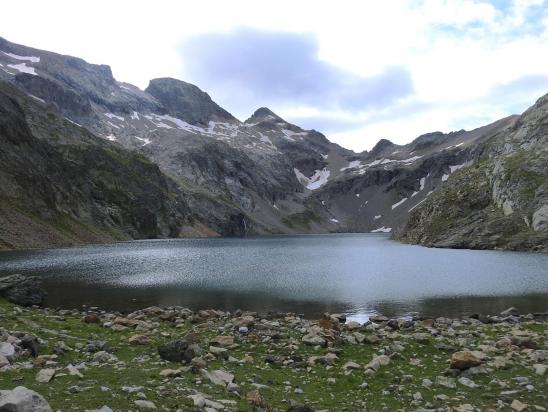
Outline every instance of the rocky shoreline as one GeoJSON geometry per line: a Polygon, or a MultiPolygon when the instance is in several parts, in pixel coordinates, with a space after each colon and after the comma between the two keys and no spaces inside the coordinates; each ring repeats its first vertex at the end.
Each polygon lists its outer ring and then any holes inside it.
{"type": "Polygon", "coordinates": [[[13,298],[23,297],[28,306],[45,294],[39,292],[39,282],[29,277],[0,278],[0,411],[129,411],[152,410],[181,411],[481,411],[545,411],[548,404],[548,313],[521,314],[513,307],[496,316],[477,315],[461,319],[392,319],[379,315],[362,324],[346,320],[345,315],[327,314],[317,320],[310,320],[291,313],[226,312],[215,310],[194,311],[181,307],[150,307],[127,314],[91,308],[66,310],[16,305],[13,298]]]}

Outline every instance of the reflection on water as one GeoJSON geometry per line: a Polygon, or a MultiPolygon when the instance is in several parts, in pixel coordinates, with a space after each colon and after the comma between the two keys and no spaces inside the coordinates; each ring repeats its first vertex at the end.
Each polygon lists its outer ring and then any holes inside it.
{"type": "Polygon", "coordinates": [[[151,305],[182,305],[195,309],[212,307],[227,310],[240,308],[261,311],[289,311],[314,316],[326,312],[344,312],[362,319],[374,310],[391,316],[418,313],[427,316],[457,316],[474,312],[497,313],[509,306],[516,306],[524,312],[548,310],[548,256],[539,254],[485,251],[431,249],[392,242],[386,235],[357,234],[294,236],[233,239],[192,239],[128,242],[118,244],[40,251],[21,251],[0,253],[0,274],[19,272],[43,276],[49,293],[49,302],[52,306],[75,307],[84,304],[114,309],[125,310],[151,305]]]}

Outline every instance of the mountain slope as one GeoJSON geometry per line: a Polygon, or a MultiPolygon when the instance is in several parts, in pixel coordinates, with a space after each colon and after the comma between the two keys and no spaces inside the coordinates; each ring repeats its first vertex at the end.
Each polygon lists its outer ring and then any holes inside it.
{"type": "MultiPolygon", "coordinates": [[[[401,227],[439,192],[448,190],[459,170],[479,166],[488,150],[493,159],[504,158],[508,144],[518,147],[527,136],[529,123],[512,116],[474,130],[448,133],[435,132],[423,135],[406,145],[397,145],[382,138],[370,152],[356,153],[331,142],[317,130],[306,130],[288,122],[265,107],[258,109],[243,123],[214,102],[208,94],[191,84],[172,78],[153,79],[144,91],[133,85],[115,80],[109,66],[92,64],[81,59],[19,45],[0,38],[0,82],[7,125],[0,136],[6,167],[0,174],[5,184],[0,189],[1,212],[0,241],[7,247],[36,247],[126,238],[343,232],[391,232],[401,227]],[[27,143],[18,147],[10,136],[15,124],[20,124],[27,143]],[[514,140],[495,146],[488,143],[512,131],[514,140]],[[69,229],[63,232],[54,223],[61,219],[70,219],[69,229]]],[[[493,199],[504,211],[538,208],[528,214],[529,224],[536,227],[546,220],[543,196],[533,195],[540,202],[527,206],[508,187],[508,180],[497,172],[492,183],[493,199]]],[[[408,230],[405,241],[429,243],[408,230]]],[[[541,141],[536,143],[540,163],[547,143],[541,141]]],[[[523,161],[530,160],[532,151],[527,149],[523,161]]],[[[491,243],[484,247],[514,247],[491,243]]],[[[503,166],[494,163],[488,167],[494,170],[503,166]]]]}
{"type": "Polygon", "coordinates": [[[189,235],[233,234],[233,228],[213,225],[209,221],[210,228],[206,228],[190,210],[188,199],[173,181],[162,174],[158,167],[141,155],[120,150],[72,123],[43,108],[41,104],[22,94],[9,85],[0,83],[0,208],[0,248],[39,247],[139,238],[175,237],[189,235]]]}
{"type": "Polygon", "coordinates": [[[445,185],[413,213],[405,226],[395,237],[403,241],[437,247],[527,249],[548,251],[548,95],[545,95],[521,116],[512,127],[499,133],[483,144],[474,164],[459,171],[447,181],[445,185]]]}

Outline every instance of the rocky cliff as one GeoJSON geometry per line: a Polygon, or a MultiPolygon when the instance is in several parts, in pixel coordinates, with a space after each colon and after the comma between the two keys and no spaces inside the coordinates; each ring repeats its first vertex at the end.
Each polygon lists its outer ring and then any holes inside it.
{"type": "Polygon", "coordinates": [[[544,95],[509,128],[498,133],[481,145],[476,152],[473,164],[458,171],[448,179],[445,185],[412,213],[406,226],[395,236],[402,241],[438,247],[523,249],[548,251],[548,95],[544,95]]]}

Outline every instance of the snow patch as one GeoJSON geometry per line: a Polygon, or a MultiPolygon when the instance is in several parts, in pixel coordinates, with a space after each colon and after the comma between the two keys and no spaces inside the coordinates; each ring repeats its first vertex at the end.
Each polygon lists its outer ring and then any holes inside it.
{"type": "Polygon", "coordinates": [[[78,123],[77,123],[66,117],[65,118],[66,120],[75,125],[79,127],[84,127],[78,123]]]}
{"type": "Polygon", "coordinates": [[[406,163],[412,163],[419,159],[423,157],[422,155],[420,156],[414,156],[410,158],[401,160],[401,162],[406,163]]]}
{"type": "Polygon", "coordinates": [[[294,136],[299,136],[301,137],[307,135],[307,132],[295,132],[288,129],[283,129],[280,131],[284,134],[283,138],[290,141],[295,141],[294,136]]]}
{"type": "Polygon", "coordinates": [[[408,197],[404,198],[398,202],[392,205],[392,210],[404,203],[408,198],[406,198],[408,197]]]}
{"type": "Polygon", "coordinates": [[[19,71],[19,72],[26,73],[33,75],[37,75],[34,68],[26,65],[26,63],[22,63],[18,64],[9,64],[8,67],[10,67],[19,71]]]}
{"type": "Polygon", "coordinates": [[[467,165],[467,162],[464,163],[459,165],[449,165],[450,173],[456,172],[454,171],[458,170],[467,165]]]}
{"type": "Polygon", "coordinates": [[[274,144],[272,142],[269,137],[265,135],[261,132],[259,132],[260,137],[260,141],[274,148],[275,148],[274,144]]]}
{"type": "Polygon", "coordinates": [[[31,94],[29,94],[29,96],[38,101],[45,104],[46,103],[45,100],[42,99],[38,97],[31,94]]]}
{"type": "Polygon", "coordinates": [[[112,134],[109,135],[104,137],[108,140],[111,141],[115,141],[117,140],[116,136],[115,136],[112,134]]]}
{"type": "Polygon", "coordinates": [[[447,181],[449,177],[449,174],[444,174],[441,179],[443,183],[444,182],[447,181]]]}
{"type": "Polygon", "coordinates": [[[104,113],[106,117],[107,117],[111,119],[116,119],[121,121],[125,121],[125,118],[121,116],[116,115],[112,113],[104,113]]]}
{"type": "Polygon", "coordinates": [[[380,219],[382,216],[383,215],[375,215],[374,218],[376,220],[380,219]]]}
{"type": "Polygon", "coordinates": [[[17,60],[28,61],[33,63],[37,63],[40,62],[40,57],[32,56],[22,56],[6,52],[2,51],[4,54],[12,58],[17,60]]]}
{"type": "Polygon", "coordinates": [[[428,197],[434,191],[430,191],[426,194],[425,198],[420,201],[415,205],[408,210],[408,212],[411,212],[413,210],[425,201],[426,201],[428,197]]]}
{"type": "Polygon", "coordinates": [[[133,136],[136,137],[134,138],[140,141],[144,142],[142,146],[145,146],[151,143],[151,140],[148,138],[142,138],[137,136],[133,136]]]}
{"type": "Polygon", "coordinates": [[[358,193],[354,195],[359,198],[360,196],[360,194],[358,193]]]}
{"type": "Polygon", "coordinates": [[[424,178],[421,178],[419,182],[420,184],[420,191],[422,191],[424,189],[425,185],[426,177],[422,177],[424,178]]]}
{"type": "Polygon", "coordinates": [[[328,156],[328,154],[323,155],[325,154],[321,154],[321,155],[324,160],[328,159],[329,154],[328,156]]]}
{"type": "Polygon", "coordinates": [[[120,127],[109,121],[107,121],[108,124],[113,127],[117,129],[120,129],[120,127]]]}
{"type": "Polygon", "coordinates": [[[323,185],[327,182],[330,175],[330,171],[325,168],[322,170],[316,170],[313,176],[309,178],[305,176],[305,175],[296,168],[294,168],[294,172],[297,178],[301,184],[305,185],[307,189],[312,190],[317,189],[323,185]]]}
{"type": "Polygon", "coordinates": [[[334,223],[339,223],[339,221],[337,219],[333,218],[329,220],[334,223]]]}
{"type": "Polygon", "coordinates": [[[133,112],[131,115],[131,119],[135,120],[139,120],[140,118],[138,112],[134,111],[133,112]]]}
{"type": "Polygon", "coordinates": [[[346,170],[360,167],[361,163],[359,160],[355,160],[348,163],[348,166],[341,168],[340,171],[344,171],[346,170]]]}
{"type": "Polygon", "coordinates": [[[316,170],[314,175],[310,178],[310,183],[306,186],[310,190],[314,190],[319,188],[327,182],[330,175],[330,171],[325,168],[322,170],[316,170]]]}
{"type": "Polygon", "coordinates": [[[382,227],[372,230],[371,229],[371,233],[378,233],[382,232],[383,233],[387,233],[391,232],[392,228],[382,226],[382,227]]]}

